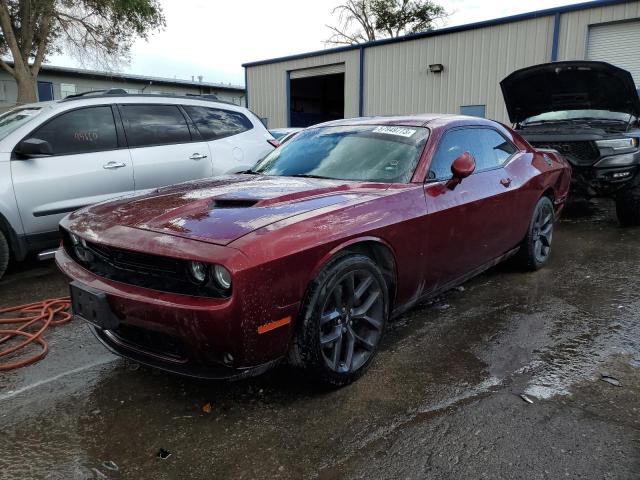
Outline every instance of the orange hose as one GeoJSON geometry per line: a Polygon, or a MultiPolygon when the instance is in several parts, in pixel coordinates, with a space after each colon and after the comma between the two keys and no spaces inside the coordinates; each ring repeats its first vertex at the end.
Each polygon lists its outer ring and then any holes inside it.
{"type": "Polygon", "coordinates": [[[13,370],[37,362],[46,356],[48,352],[48,343],[41,337],[50,326],[58,326],[70,322],[72,318],[70,311],[70,301],[68,297],[51,299],[19,306],[0,309],[0,325],[20,325],[13,328],[0,328],[0,345],[10,342],[12,344],[0,349],[0,359],[15,353],[31,344],[37,343],[41,350],[37,353],[22,359],[10,362],[0,362],[0,371],[13,370]],[[17,343],[11,341],[19,337],[26,337],[26,339],[17,343]],[[9,314],[17,315],[10,318],[9,314]]]}

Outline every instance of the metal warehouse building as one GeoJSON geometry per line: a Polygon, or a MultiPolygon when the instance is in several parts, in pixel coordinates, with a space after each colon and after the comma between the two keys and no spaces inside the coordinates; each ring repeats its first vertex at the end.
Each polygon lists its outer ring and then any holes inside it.
{"type": "Polygon", "coordinates": [[[516,69],[551,61],[585,59],[606,61],[631,71],[638,86],[640,86],[640,1],[600,0],[406,36],[367,43],[248,63],[244,65],[248,107],[266,121],[269,127],[306,126],[333,119],[359,116],[432,112],[460,113],[483,116],[509,122],[499,87],[500,80],[516,69]]]}

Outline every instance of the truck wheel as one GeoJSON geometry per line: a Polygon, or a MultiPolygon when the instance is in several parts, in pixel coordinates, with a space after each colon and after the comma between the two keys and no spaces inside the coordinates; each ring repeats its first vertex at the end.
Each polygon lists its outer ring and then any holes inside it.
{"type": "Polygon", "coordinates": [[[7,268],[9,262],[10,254],[9,246],[6,238],[3,232],[0,230],[0,279],[2,278],[7,268]]]}
{"type": "Polygon", "coordinates": [[[626,226],[636,226],[640,225],[640,186],[636,186],[618,194],[616,198],[616,214],[621,225],[626,226]]]}
{"type": "Polygon", "coordinates": [[[370,365],[378,349],[388,315],[389,306],[387,285],[379,268],[369,257],[358,254],[347,254],[339,257],[328,263],[311,283],[297,323],[290,353],[290,362],[302,368],[323,384],[336,387],[348,384],[360,377],[370,365]]]}
{"type": "Polygon", "coordinates": [[[536,203],[527,234],[518,252],[520,264],[525,268],[529,270],[538,270],[547,264],[550,256],[555,219],[555,213],[553,203],[548,197],[544,196],[536,203]]]}

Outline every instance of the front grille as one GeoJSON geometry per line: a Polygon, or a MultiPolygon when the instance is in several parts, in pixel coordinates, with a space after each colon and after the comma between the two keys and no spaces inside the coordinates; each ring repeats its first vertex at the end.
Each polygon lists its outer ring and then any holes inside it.
{"type": "Polygon", "coordinates": [[[589,166],[599,159],[600,155],[598,148],[593,141],[563,141],[561,142],[532,142],[532,145],[538,148],[554,149],[564,155],[572,164],[580,166],[589,166]]]}
{"type": "Polygon", "coordinates": [[[67,231],[61,230],[64,250],[77,262],[96,275],[116,281],[128,284],[165,292],[196,296],[218,298],[228,298],[231,292],[220,289],[211,280],[202,285],[191,282],[187,269],[188,262],[184,260],[160,256],[120,249],[86,241],[82,248],[84,255],[82,259],[78,254],[78,247],[74,247],[67,231]]]}

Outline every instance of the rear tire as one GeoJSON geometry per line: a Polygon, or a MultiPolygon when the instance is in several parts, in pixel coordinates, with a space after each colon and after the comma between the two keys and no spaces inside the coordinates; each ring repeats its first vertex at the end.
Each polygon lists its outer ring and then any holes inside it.
{"type": "Polygon", "coordinates": [[[519,262],[524,269],[535,271],[545,266],[548,262],[550,257],[553,233],[555,221],[555,213],[552,201],[548,197],[544,196],[536,203],[528,230],[519,252],[519,262]]]}
{"type": "Polygon", "coordinates": [[[640,225],[640,186],[637,185],[632,188],[626,190],[618,194],[616,198],[616,212],[618,220],[622,226],[636,226],[640,225]]]}
{"type": "Polygon", "coordinates": [[[8,243],[4,233],[0,230],[0,280],[6,271],[9,262],[10,256],[10,251],[8,243]]]}
{"type": "Polygon", "coordinates": [[[369,257],[358,254],[344,254],[330,261],[318,274],[309,286],[306,299],[301,309],[289,355],[292,364],[302,368],[323,384],[335,387],[344,386],[359,378],[369,367],[377,352],[389,312],[388,288],[380,269],[369,257]]]}

